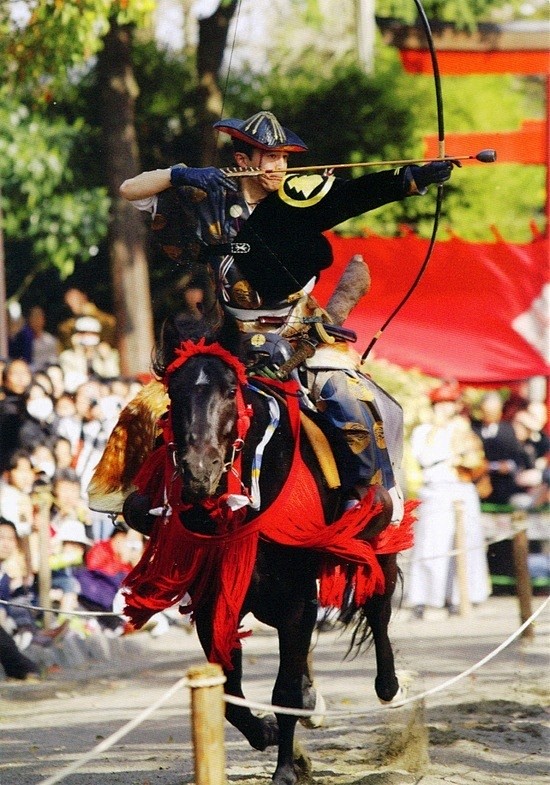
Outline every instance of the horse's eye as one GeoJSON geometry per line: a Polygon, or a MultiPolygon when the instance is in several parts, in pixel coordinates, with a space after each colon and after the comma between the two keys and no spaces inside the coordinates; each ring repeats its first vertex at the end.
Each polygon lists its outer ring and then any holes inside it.
{"type": "Polygon", "coordinates": [[[226,397],[229,399],[234,399],[236,395],[237,391],[237,387],[232,387],[228,389],[226,393],[226,397]]]}

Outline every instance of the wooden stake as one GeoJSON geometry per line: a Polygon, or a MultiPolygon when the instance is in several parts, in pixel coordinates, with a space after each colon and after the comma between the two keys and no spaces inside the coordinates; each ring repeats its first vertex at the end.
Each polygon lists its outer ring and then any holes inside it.
{"type": "MultiPolygon", "coordinates": [[[[52,586],[51,577],[51,570],[49,565],[50,551],[49,505],[41,501],[37,512],[38,524],[38,539],[39,561],[38,579],[39,597],[39,604],[43,607],[51,607],[51,600],[50,595],[52,586]]],[[[49,630],[54,626],[55,615],[51,613],[45,612],[43,620],[44,629],[49,630]]]]}
{"type": "Polygon", "coordinates": [[[456,560],[456,569],[459,592],[459,611],[461,616],[467,616],[471,611],[471,603],[469,597],[467,571],[467,556],[464,517],[464,503],[458,499],[453,502],[455,517],[455,533],[454,544],[457,551],[456,560]]]}
{"type": "MultiPolygon", "coordinates": [[[[532,586],[528,566],[528,539],[526,530],[523,529],[515,534],[512,540],[512,545],[514,568],[516,583],[516,589],[519,602],[521,624],[524,623],[532,614],[532,586]]],[[[534,629],[531,623],[523,632],[521,637],[530,640],[534,639],[534,629]]]]}
{"type": "Polygon", "coordinates": [[[223,685],[226,680],[220,665],[208,663],[201,666],[190,668],[187,674],[191,690],[192,734],[195,764],[195,785],[227,785],[225,770],[224,727],[225,718],[224,714],[223,685]]]}

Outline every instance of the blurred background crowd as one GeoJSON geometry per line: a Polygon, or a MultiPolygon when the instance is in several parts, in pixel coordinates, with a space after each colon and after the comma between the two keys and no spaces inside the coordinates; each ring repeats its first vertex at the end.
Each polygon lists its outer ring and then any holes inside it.
{"type": "MultiPolygon", "coordinates": [[[[72,288],[65,293],[65,303],[71,314],[57,326],[56,335],[46,330],[46,316],[42,307],[32,306],[24,318],[12,320],[8,356],[0,360],[0,599],[17,604],[0,606],[0,622],[22,653],[32,643],[49,647],[55,638],[70,630],[83,637],[101,629],[108,634],[122,634],[125,628],[119,617],[70,615],[76,610],[112,611],[113,600],[122,580],[142,554],[142,537],[111,516],[91,511],[87,504],[86,488],[119,413],[147,379],[121,377],[115,338],[115,318],[97,308],[83,291],[72,288]],[[58,611],[55,616],[22,609],[18,605],[53,607],[58,611]]],[[[16,655],[2,663],[9,676],[22,677],[35,670],[16,655]]]]}

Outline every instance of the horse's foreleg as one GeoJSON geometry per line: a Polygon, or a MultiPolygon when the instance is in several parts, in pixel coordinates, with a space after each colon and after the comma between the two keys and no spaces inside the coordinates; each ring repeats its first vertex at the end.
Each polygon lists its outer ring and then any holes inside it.
{"type": "MultiPolygon", "coordinates": [[[[273,716],[269,716],[260,718],[253,714],[249,708],[244,706],[237,706],[226,702],[225,715],[227,720],[242,733],[252,747],[261,751],[278,743],[278,724],[273,716]]],[[[233,669],[228,671],[224,669],[226,680],[224,687],[224,693],[244,699],[244,694],[242,690],[242,649],[235,649],[232,653],[232,659],[233,669]]],[[[199,612],[195,616],[197,632],[203,649],[207,655],[210,651],[212,638],[211,621],[211,613],[203,614],[199,612]]]]}
{"type": "MultiPolygon", "coordinates": [[[[249,708],[226,703],[225,715],[227,720],[242,733],[252,747],[258,750],[262,751],[271,746],[277,745],[279,740],[279,732],[277,720],[271,715],[260,717],[253,714],[249,708]]],[[[232,655],[233,670],[226,672],[226,682],[224,688],[226,694],[244,698],[244,694],[242,690],[242,649],[235,649],[232,655]]]]}
{"type": "Polygon", "coordinates": [[[391,615],[391,601],[396,585],[398,572],[397,567],[396,554],[378,556],[385,577],[386,585],[384,594],[371,597],[365,604],[363,609],[372,632],[375,648],[377,675],[375,681],[375,691],[380,701],[389,702],[398,694],[399,684],[395,671],[394,656],[388,633],[388,627],[391,615]]]}
{"type": "MultiPolygon", "coordinates": [[[[280,665],[272,696],[273,704],[292,708],[303,708],[313,690],[308,661],[312,633],[316,622],[317,610],[314,598],[304,600],[300,608],[290,609],[284,621],[278,627],[280,654],[280,665]]],[[[276,713],[279,730],[279,742],[277,764],[272,782],[276,785],[295,785],[299,779],[293,763],[294,739],[297,717],[281,713],[276,713]]]]}

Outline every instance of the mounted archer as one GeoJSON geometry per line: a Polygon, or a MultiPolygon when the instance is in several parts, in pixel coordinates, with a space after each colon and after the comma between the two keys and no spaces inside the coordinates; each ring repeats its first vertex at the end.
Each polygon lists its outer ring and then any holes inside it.
{"type": "MultiPolygon", "coordinates": [[[[353,216],[409,196],[426,193],[428,184],[448,181],[454,162],[441,160],[424,166],[409,166],[348,179],[327,175],[285,175],[289,153],[307,151],[306,144],[269,112],[259,112],[247,120],[225,119],[213,126],[232,137],[235,162],[240,169],[254,167],[263,173],[248,177],[236,177],[215,167],[195,168],[179,164],[166,169],[145,172],[124,182],[119,192],[139,208],[153,213],[152,226],[166,255],[181,263],[208,263],[213,270],[223,311],[246,337],[239,353],[254,364],[279,366],[289,359],[296,344],[302,348],[313,342],[325,349],[331,340],[321,325],[311,341],[311,324],[329,320],[309,294],[322,271],[332,263],[331,247],[322,233],[353,216]],[[277,332],[276,340],[264,334],[277,332]]],[[[362,498],[371,484],[381,485],[389,492],[393,506],[392,522],[399,523],[404,505],[395,477],[402,458],[402,410],[394,400],[359,371],[360,358],[345,344],[333,342],[329,352],[319,350],[300,367],[305,405],[316,406],[345,433],[351,448],[349,472],[353,479],[350,505],[362,498]]]]}

